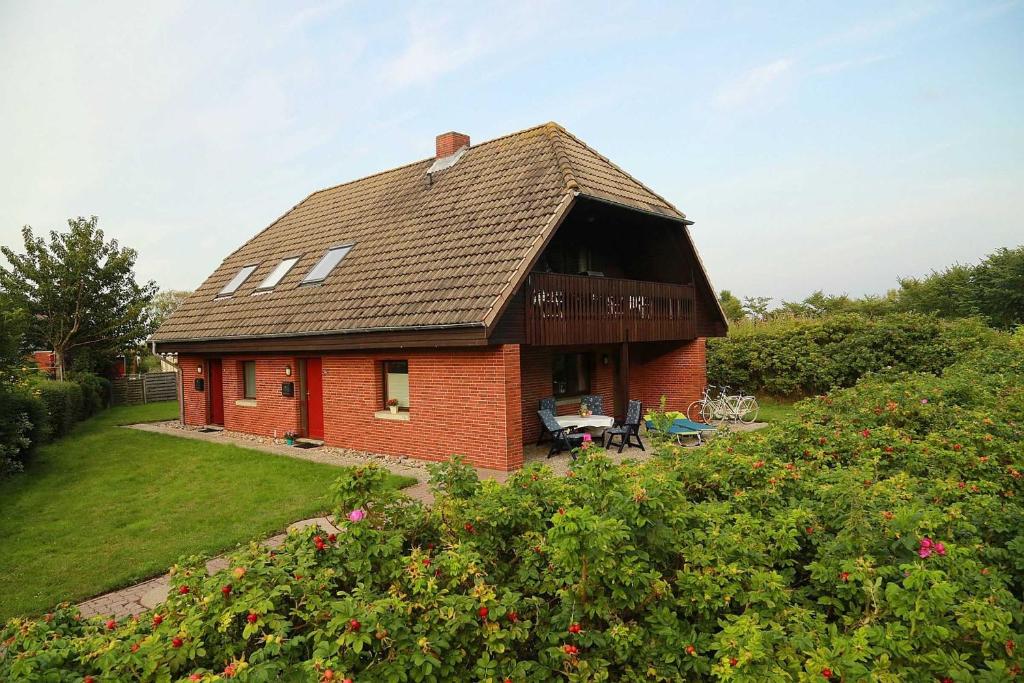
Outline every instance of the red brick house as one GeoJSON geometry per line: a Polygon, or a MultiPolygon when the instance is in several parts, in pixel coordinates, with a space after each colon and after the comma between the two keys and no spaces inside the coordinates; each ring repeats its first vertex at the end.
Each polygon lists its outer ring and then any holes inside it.
{"type": "Polygon", "coordinates": [[[339,446],[437,461],[458,452],[478,466],[507,470],[523,465],[523,445],[538,438],[537,401],[555,395],[561,413],[575,411],[582,394],[602,394],[608,411],[621,416],[630,397],[653,407],[664,394],[671,408],[685,409],[705,384],[705,337],[725,334],[726,321],[690,237],[686,215],[559,126],[551,123],[472,146],[467,136],[450,132],[437,137],[435,157],[313,193],[230,255],[152,336],[157,352],[178,352],[184,422],[279,437],[288,431],[339,446]],[[396,414],[388,410],[389,399],[400,404],[396,414]]]}

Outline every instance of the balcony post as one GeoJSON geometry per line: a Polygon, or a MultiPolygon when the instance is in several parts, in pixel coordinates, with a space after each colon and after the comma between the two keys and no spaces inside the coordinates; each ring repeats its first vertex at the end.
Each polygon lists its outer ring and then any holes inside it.
{"type": "Polygon", "coordinates": [[[629,354],[629,330],[625,329],[625,340],[620,344],[619,355],[618,381],[620,398],[619,403],[620,414],[615,416],[624,420],[630,397],[629,354]]]}

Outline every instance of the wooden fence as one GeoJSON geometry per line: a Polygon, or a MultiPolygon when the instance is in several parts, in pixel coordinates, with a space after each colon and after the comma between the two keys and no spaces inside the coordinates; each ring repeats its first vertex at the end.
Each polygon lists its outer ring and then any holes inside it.
{"type": "Polygon", "coordinates": [[[115,405],[125,404],[129,405],[177,399],[177,372],[160,372],[124,377],[112,381],[112,398],[115,405]]]}

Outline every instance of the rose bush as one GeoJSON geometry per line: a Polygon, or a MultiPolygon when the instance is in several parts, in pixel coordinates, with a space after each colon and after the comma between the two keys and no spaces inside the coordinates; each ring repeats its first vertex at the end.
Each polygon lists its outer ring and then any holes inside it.
{"type": "Polygon", "coordinates": [[[1022,678],[1024,635],[1024,350],[1018,341],[971,355],[939,377],[925,374],[873,375],[855,387],[800,403],[799,418],[758,432],[725,437],[699,450],[662,445],[657,457],[645,463],[612,464],[597,448],[587,448],[565,478],[536,465],[510,476],[506,485],[482,481],[457,461],[433,468],[437,501],[429,510],[384,488],[384,472],[367,465],[334,485],[340,534],[333,538],[313,528],[292,534],[275,550],[255,544],[232,555],[229,568],[208,577],[199,557],[176,566],[170,599],[148,615],[120,622],[83,618],[66,605],[39,619],[10,621],[0,636],[0,680],[92,680],[545,681],[645,680],[820,681],[1004,681],[1022,678]]]}

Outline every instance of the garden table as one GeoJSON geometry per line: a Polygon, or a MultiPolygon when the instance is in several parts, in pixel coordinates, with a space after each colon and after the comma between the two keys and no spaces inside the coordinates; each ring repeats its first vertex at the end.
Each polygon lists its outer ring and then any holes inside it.
{"type": "Polygon", "coordinates": [[[578,415],[563,415],[554,417],[561,427],[567,427],[574,426],[580,428],[605,428],[613,426],[614,422],[613,417],[604,415],[593,415],[585,417],[578,415]]]}

